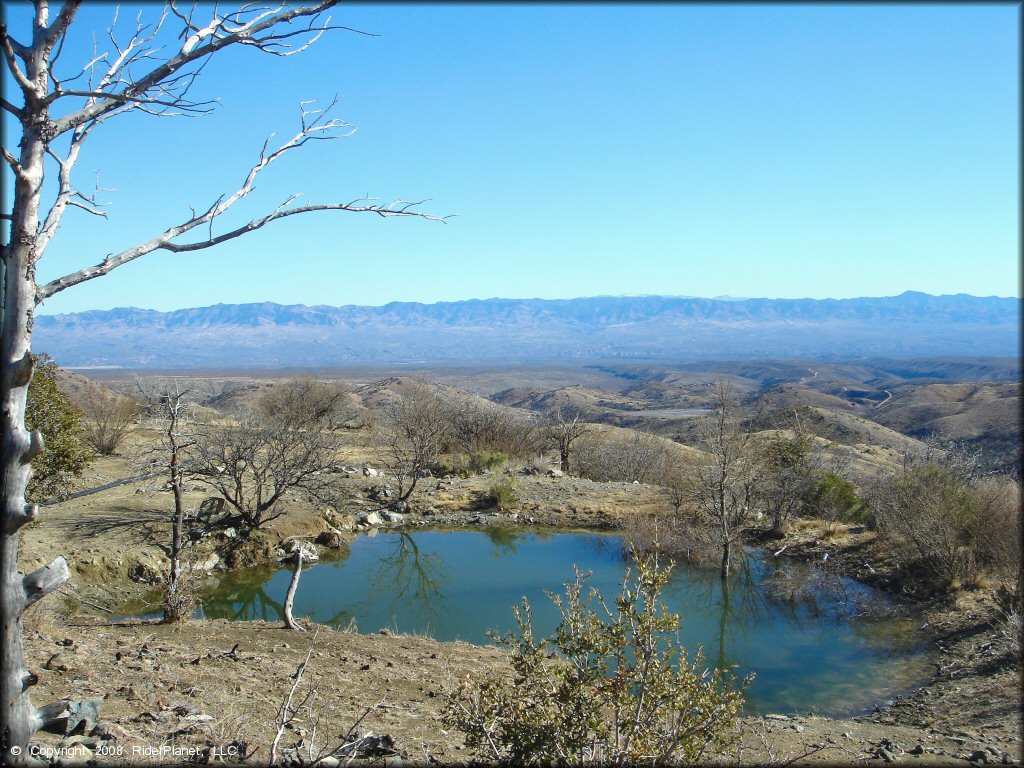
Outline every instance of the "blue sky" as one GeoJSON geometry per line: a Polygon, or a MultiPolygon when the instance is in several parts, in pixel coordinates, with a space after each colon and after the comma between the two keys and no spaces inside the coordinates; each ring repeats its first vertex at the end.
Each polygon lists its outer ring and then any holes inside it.
{"type": "MultiPolygon", "coordinates": [[[[335,21],[380,35],[376,38],[335,31],[302,55],[281,60],[244,49],[212,60],[196,93],[220,99],[224,107],[201,119],[118,118],[97,129],[78,164],[79,185],[112,187],[107,222],[73,210],[38,268],[43,281],[86,265],[153,235],[237,186],[269,132],[292,135],[301,100],[339,98],[336,114],[359,127],[354,135],[292,153],[266,173],[233,222],[261,214],[294,192],[315,203],[359,197],[430,199],[423,209],[452,217],[447,224],[346,213],[318,213],[281,222],[213,250],[181,256],[160,252],[49,299],[43,313],[130,306],[160,309],[259,301],[334,305],[504,297],[564,297],[629,294],[837,297],[892,295],[905,290],[1019,296],[1019,5],[493,5],[347,5],[333,11],[335,21]]],[[[94,30],[102,47],[112,7],[89,2],[61,61],[83,62],[94,30]]],[[[8,3],[7,21],[14,37],[25,37],[21,9],[8,3]]]]}

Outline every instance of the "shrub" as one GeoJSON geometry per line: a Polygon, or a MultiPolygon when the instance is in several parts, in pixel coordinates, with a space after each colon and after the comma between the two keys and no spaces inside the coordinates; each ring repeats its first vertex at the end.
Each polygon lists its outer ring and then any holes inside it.
{"type": "Polygon", "coordinates": [[[949,586],[968,581],[976,575],[977,513],[975,499],[970,489],[949,470],[933,463],[916,467],[898,476],[882,482],[874,491],[871,504],[880,535],[893,546],[904,563],[919,565],[949,586]]]}
{"type": "Polygon", "coordinates": [[[73,477],[79,477],[91,460],[91,452],[82,442],[82,413],[72,406],[68,398],[58,387],[56,378],[58,367],[47,355],[35,357],[36,364],[34,373],[29,385],[25,416],[27,430],[40,430],[44,440],[44,450],[32,460],[33,474],[26,493],[29,501],[39,501],[66,493],[73,477]]]}
{"type": "Polygon", "coordinates": [[[503,478],[492,484],[485,496],[485,500],[504,512],[517,502],[517,495],[514,482],[509,478],[503,478]]]}
{"type": "Polygon", "coordinates": [[[468,679],[448,697],[444,722],[465,732],[467,745],[484,753],[488,759],[516,764],[636,764],[695,763],[728,747],[743,699],[727,674],[706,671],[699,649],[691,663],[675,638],[681,620],[660,602],[660,594],[669,580],[670,568],[660,568],[656,557],[633,552],[636,567],[626,574],[621,593],[610,607],[595,589],[583,597],[586,578],[577,571],[574,581],[567,584],[565,598],[549,594],[562,616],[554,636],[538,642],[534,638],[530,606],[526,598],[515,614],[520,631],[496,639],[511,650],[514,676],[491,676],[479,681],[468,679]],[[546,653],[550,645],[560,657],[551,661],[546,653]]]}
{"type": "Polygon", "coordinates": [[[105,456],[112,455],[122,444],[134,427],[141,413],[140,405],[126,396],[108,390],[94,389],[83,398],[82,409],[86,418],[83,424],[82,440],[99,454],[105,456]]]}
{"type": "Polygon", "coordinates": [[[478,473],[482,473],[499,467],[507,461],[509,456],[502,452],[481,451],[471,456],[471,465],[474,471],[478,473]]]}
{"type": "Polygon", "coordinates": [[[618,435],[610,437],[600,434],[590,433],[581,440],[577,449],[576,464],[577,473],[582,477],[599,482],[658,482],[666,475],[672,462],[670,453],[664,441],[649,433],[634,431],[630,436],[618,435]]]}
{"type": "Polygon", "coordinates": [[[867,506],[860,498],[854,485],[834,472],[823,472],[818,477],[806,495],[803,501],[804,510],[814,516],[830,522],[864,523],[866,518],[867,506]]]}

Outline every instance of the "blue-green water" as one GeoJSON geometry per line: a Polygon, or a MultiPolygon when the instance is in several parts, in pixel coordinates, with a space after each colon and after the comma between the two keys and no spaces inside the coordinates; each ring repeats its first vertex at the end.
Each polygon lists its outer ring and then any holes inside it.
{"type": "MultiPolygon", "coordinates": [[[[618,593],[626,566],[621,539],[611,535],[493,531],[425,531],[357,537],[343,558],[304,569],[295,602],[295,615],[345,629],[353,620],[360,631],[372,633],[384,627],[399,632],[428,634],[436,639],[488,643],[488,630],[504,633],[515,628],[512,607],[525,595],[532,603],[536,636],[550,635],[559,617],[544,590],[559,591],[573,576],[573,564],[592,573],[589,583],[608,597],[618,593]]],[[[815,712],[832,715],[862,712],[925,680],[929,667],[914,643],[911,619],[867,615],[853,606],[885,607],[885,599],[849,579],[803,585],[801,600],[771,599],[774,567],[752,556],[732,578],[726,595],[716,571],[678,565],[664,597],[669,608],[682,616],[681,641],[690,649],[702,644],[708,665],[734,666],[738,678],[753,670],[757,677],[748,690],[747,712],[815,712]]],[[[210,618],[279,620],[290,570],[260,570],[226,575],[217,588],[204,597],[203,613],[210,618]]]]}

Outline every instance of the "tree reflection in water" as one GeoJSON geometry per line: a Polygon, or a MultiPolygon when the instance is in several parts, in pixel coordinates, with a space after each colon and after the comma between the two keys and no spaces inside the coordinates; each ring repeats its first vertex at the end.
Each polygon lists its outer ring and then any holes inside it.
{"type": "Polygon", "coordinates": [[[390,594],[390,613],[394,616],[406,609],[413,607],[428,619],[428,624],[437,619],[440,609],[447,606],[448,600],[441,591],[441,585],[445,578],[443,557],[438,552],[424,553],[410,534],[397,531],[394,550],[381,558],[374,582],[383,585],[390,585],[390,589],[384,586],[366,599],[378,599],[384,594],[390,594]]]}

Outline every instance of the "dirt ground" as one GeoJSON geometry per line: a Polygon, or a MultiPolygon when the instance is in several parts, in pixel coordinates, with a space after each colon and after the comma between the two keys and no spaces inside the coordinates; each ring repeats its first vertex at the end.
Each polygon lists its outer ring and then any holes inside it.
{"type": "MultiPolygon", "coordinates": [[[[335,743],[366,713],[350,737],[387,734],[394,746],[372,759],[409,764],[469,762],[472,758],[459,733],[446,731],[439,716],[452,681],[508,666],[502,650],[409,636],[336,632],[326,627],[300,634],[262,622],[191,621],[179,626],[108,619],[118,606],[153,589],[148,580],[163,568],[170,494],[155,480],[120,486],[40,509],[39,521],[24,530],[21,568],[25,572],[62,553],[71,564],[72,582],[26,614],[27,665],[40,679],[31,696],[37,705],[72,696],[100,698],[103,735],[40,736],[41,756],[109,764],[269,762],[278,710],[316,636],[303,684],[318,680],[319,726],[308,719],[283,735],[279,748],[291,748],[306,740],[335,743]]],[[[936,669],[933,681],[884,710],[849,719],[771,715],[743,720],[739,749],[720,758],[724,763],[781,764],[804,754],[803,762],[843,764],[866,760],[928,764],[1021,762],[1020,657],[1011,660],[1012,641],[996,637],[998,611],[990,591],[979,589],[925,604],[922,621],[936,669]]],[[[402,523],[409,526],[514,524],[579,528],[618,528],[636,514],[665,508],[666,501],[656,488],[552,476],[515,473],[518,502],[512,512],[498,512],[479,501],[493,477],[422,481],[415,510],[402,523]]],[[[358,514],[378,507],[370,496],[382,480],[360,474],[341,480],[349,489],[351,514],[340,516],[297,504],[267,528],[261,557],[273,558],[275,546],[290,538],[312,538],[333,529],[348,537],[358,514]]],[[[880,580],[887,566],[866,532],[841,530],[836,536],[813,526],[795,529],[772,549],[786,547],[785,557],[818,557],[826,550],[852,574],[880,580]]],[[[98,461],[83,484],[92,487],[126,475],[124,459],[115,457],[98,461]]],[[[213,537],[199,546],[199,557],[214,575],[225,567],[223,559],[211,557],[220,541],[213,537]]],[[[205,495],[198,489],[190,497],[197,504],[205,495]]]]}

